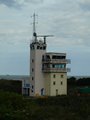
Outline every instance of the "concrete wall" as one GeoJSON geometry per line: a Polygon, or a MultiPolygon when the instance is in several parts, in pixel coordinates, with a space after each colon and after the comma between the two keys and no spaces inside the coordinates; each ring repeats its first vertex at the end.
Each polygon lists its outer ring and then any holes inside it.
{"type": "Polygon", "coordinates": [[[34,45],[35,49],[31,50],[30,53],[30,76],[31,74],[30,82],[31,86],[30,95],[31,96],[41,95],[41,89],[45,89],[45,85],[44,78],[42,71],[42,57],[46,52],[46,50],[37,49],[37,44],[34,45]],[[32,84],[33,86],[33,93],[32,90],[32,84]],[[33,81],[32,79],[33,76],[33,81]],[[33,68],[33,72],[32,70],[33,68]]]}
{"type": "Polygon", "coordinates": [[[63,95],[67,95],[67,74],[65,73],[46,73],[45,78],[45,82],[46,88],[45,86],[46,90],[46,95],[50,96],[63,95]],[[60,76],[64,75],[63,76],[63,77],[60,76]]]}

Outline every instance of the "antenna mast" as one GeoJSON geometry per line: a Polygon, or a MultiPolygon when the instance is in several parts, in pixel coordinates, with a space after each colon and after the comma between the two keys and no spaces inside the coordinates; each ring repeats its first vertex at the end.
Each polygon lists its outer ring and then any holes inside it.
{"type": "Polygon", "coordinates": [[[43,37],[44,41],[45,45],[46,43],[46,38],[49,37],[53,37],[53,35],[39,35],[36,37],[43,37]]]}
{"type": "Polygon", "coordinates": [[[34,12],[33,17],[33,33],[36,33],[36,28],[35,23],[36,17],[35,19],[36,16],[34,12]]]}
{"type": "Polygon", "coordinates": [[[35,39],[35,43],[37,41],[37,37],[36,30],[36,14],[34,12],[33,17],[33,35],[35,39]]]}

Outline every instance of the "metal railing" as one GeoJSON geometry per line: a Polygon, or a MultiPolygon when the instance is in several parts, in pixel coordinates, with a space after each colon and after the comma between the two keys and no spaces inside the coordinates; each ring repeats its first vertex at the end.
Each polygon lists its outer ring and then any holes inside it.
{"type": "Polygon", "coordinates": [[[69,68],[43,68],[42,71],[47,73],[54,72],[58,72],[56,73],[63,72],[70,72],[72,70],[69,68]]]}
{"type": "Polygon", "coordinates": [[[45,63],[66,63],[67,64],[71,63],[71,60],[69,59],[43,59],[42,62],[45,63]]]}

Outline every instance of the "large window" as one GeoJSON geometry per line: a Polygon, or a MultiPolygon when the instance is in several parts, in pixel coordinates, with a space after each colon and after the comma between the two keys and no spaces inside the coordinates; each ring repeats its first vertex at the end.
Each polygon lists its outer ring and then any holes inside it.
{"type": "Polygon", "coordinates": [[[65,68],[65,64],[52,64],[52,68],[65,68]]]}
{"type": "Polygon", "coordinates": [[[54,55],[53,54],[52,59],[65,59],[65,56],[60,56],[54,55]]]}

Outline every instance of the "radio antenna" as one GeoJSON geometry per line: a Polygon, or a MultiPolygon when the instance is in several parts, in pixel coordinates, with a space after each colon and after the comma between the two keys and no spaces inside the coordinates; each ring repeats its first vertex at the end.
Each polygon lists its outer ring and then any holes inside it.
{"type": "Polygon", "coordinates": [[[36,37],[43,37],[44,41],[45,45],[46,43],[46,38],[49,37],[53,37],[53,35],[39,35],[36,37]]]}
{"type": "Polygon", "coordinates": [[[33,35],[35,39],[35,43],[37,40],[37,36],[36,29],[36,25],[37,21],[36,23],[36,16],[38,16],[34,13],[32,17],[33,17],[33,35]]]}

